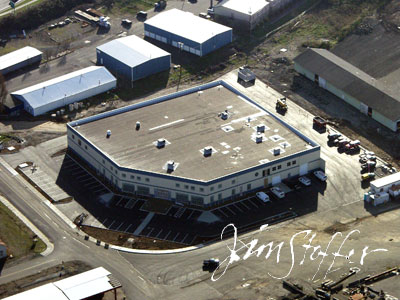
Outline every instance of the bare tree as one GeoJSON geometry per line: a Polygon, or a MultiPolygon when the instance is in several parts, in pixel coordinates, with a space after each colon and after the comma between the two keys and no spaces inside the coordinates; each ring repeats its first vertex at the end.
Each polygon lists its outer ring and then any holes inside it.
{"type": "Polygon", "coordinates": [[[6,85],[5,80],[2,74],[0,72],[0,113],[3,113],[4,109],[4,103],[6,99],[8,92],[6,88],[6,85]]]}

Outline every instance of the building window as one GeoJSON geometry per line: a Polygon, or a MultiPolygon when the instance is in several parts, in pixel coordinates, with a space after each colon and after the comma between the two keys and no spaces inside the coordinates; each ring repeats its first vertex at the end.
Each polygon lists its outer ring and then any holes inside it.
{"type": "Polygon", "coordinates": [[[202,206],[203,206],[204,200],[204,198],[202,197],[195,196],[191,196],[191,201],[193,205],[202,206]]]}
{"type": "Polygon", "coordinates": [[[137,176],[137,180],[140,181],[141,181],[141,177],[139,176],[137,176]]]}
{"type": "Polygon", "coordinates": [[[72,135],[72,139],[75,139],[75,137],[76,136],[72,135]]]}
{"type": "Polygon", "coordinates": [[[134,193],[135,191],[135,186],[131,184],[126,184],[125,182],[122,186],[122,188],[125,192],[129,192],[134,193]]]}
{"type": "Polygon", "coordinates": [[[262,172],[262,176],[265,177],[266,175],[266,170],[263,170],[262,172]]]}
{"type": "Polygon", "coordinates": [[[118,175],[118,171],[116,170],[115,169],[115,174],[118,175]]]}
{"type": "Polygon", "coordinates": [[[214,196],[212,196],[214,195],[210,196],[210,202],[213,202],[214,200],[214,196]]]}
{"type": "Polygon", "coordinates": [[[148,182],[150,181],[149,178],[145,178],[145,181],[148,182]]]}
{"type": "Polygon", "coordinates": [[[103,158],[102,163],[105,164],[105,160],[103,158]]]}
{"type": "Polygon", "coordinates": [[[87,150],[87,146],[86,145],[84,146],[85,150],[87,150]]]}
{"type": "Polygon", "coordinates": [[[257,171],[255,174],[255,177],[258,177],[259,173],[257,171]]]}
{"type": "Polygon", "coordinates": [[[135,178],[134,175],[130,175],[130,179],[134,179],[135,178]]]}
{"type": "Polygon", "coordinates": [[[126,174],[124,173],[121,174],[123,178],[126,178],[126,174]]]}
{"type": "Polygon", "coordinates": [[[150,193],[150,189],[148,187],[142,186],[137,186],[137,194],[142,195],[149,195],[150,193]]]}
{"type": "Polygon", "coordinates": [[[232,189],[232,196],[236,194],[236,193],[235,189],[232,189]]]}
{"type": "Polygon", "coordinates": [[[193,190],[195,190],[195,186],[191,186],[191,190],[195,191],[193,190]]]}
{"type": "Polygon", "coordinates": [[[214,186],[211,186],[210,189],[210,191],[214,191],[214,186]]]}
{"type": "Polygon", "coordinates": [[[112,166],[110,167],[111,171],[113,171],[113,167],[112,166]]]}
{"type": "Polygon", "coordinates": [[[204,188],[201,187],[199,188],[200,192],[204,192],[204,188]]]}
{"type": "Polygon", "coordinates": [[[251,184],[247,184],[247,189],[248,191],[251,190],[251,184]]]}
{"type": "Polygon", "coordinates": [[[232,184],[235,184],[236,180],[232,180],[232,184]]]}
{"type": "Polygon", "coordinates": [[[281,169],[281,165],[278,165],[277,169],[280,170],[281,169]]]}
{"type": "Polygon", "coordinates": [[[185,189],[189,189],[189,186],[187,185],[184,186],[185,189]]]}
{"type": "Polygon", "coordinates": [[[222,184],[219,184],[218,187],[220,190],[222,188],[222,184]]]}
{"type": "Polygon", "coordinates": [[[274,167],[273,166],[272,171],[276,171],[276,167],[274,167]]]}
{"type": "Polygon", "coordinates": [[[292,165],[295,165],[296,164],[296,160],[293,160],[292,163],[292,165]]]}
{"type": "Polygon", "coordinates": [[[189,203],[189,196],[186,194],[180,193],[176,193],[176,201],[178,202],[185,203],[189,203]]]}
{"type": "Polygon", "coordinates": [[[177,183],[174,185],[178,188],[181,186],[179,185],[181,184],[177,183]]]}
{"type": "Polygon", "coordinates": [[[222,193],[221,193],[219,194],[218,195],[218,200],[222,200],[222,193]]]}
{"type": "Polygon", "coordinates": [[[291,162],[288,162],[287,165],[288,167],[291,166],[291,162]]]}
{"type": "Polygon", "coordinates": [[[81,140],[79,138],[78,142],[78,145],[81,146],[81,140]]]}

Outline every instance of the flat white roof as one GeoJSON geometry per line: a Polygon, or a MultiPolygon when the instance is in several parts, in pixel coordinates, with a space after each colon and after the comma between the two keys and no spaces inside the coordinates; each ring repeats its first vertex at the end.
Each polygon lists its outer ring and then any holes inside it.
{"type": "Polygon", "coordinates": [[[153,26],[198,43],[202,43],[219,34],[232,30],[231,28],[197,16],[191,13],[180,10],[175,8],[158,14],[144,23],[153,26]]]}
{"type": "Polygon", "coordinates": [[[32,108],[36,108],[66,97],[77,94],[94,87],[109,83],[110,82],[116,81],[116,79],[105,67],[97,66],[92,66],[46,81],[12,93],[10,94],[23,97],[29,104],[32,108]]]}
{"type": "Polygon", "coordinates": [[[393,183],[398,183],[400,180],[400,172],[398,172],[388,176],[375,180],[370,183],[370,186],[376,189],[379,189],[393,183]]]}
{"type": "Polygon", "coordinates": [[[135,35],[131,35],[123,38],[116,39],[100,46],[96,48],[111,56],[125,64],[132,67],[142,64],[152,59],[160,57],[168,56],[171,54],[163,50],[135,35]]]}
{"type": "Polygon", "coordinates": [[[108,277],[111,273],[102,267],[91,270],[65,279],[52,283],[47,284],[21,293],[6,298],[3,300],[24,300],[28,299],[53,300],[81,300],[110,290],[114,288],[110,283],[108,277]]]}
{"type": "Polygon", "coordinates": [[[269,5],[269,1],[263,0],[227,0],[215,6],[220,6],[225,7],[229,9],[243,13],[243,14],[252,15],[263,9],[265,6],[269,5]]]}
{"type": "Polygon", "coordinates": [[[0,56],[0,70],[3,70],[12,66],[19,63],[37,56],[42,54],[42,52],[32,47],[28,46],[9,53],[2,56],[0,56]]]}

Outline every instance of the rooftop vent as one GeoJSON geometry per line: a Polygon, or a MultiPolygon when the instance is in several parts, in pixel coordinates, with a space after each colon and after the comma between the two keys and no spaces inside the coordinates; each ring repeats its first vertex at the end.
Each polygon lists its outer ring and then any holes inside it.
{"type": "Polygon", "coordinates": [[[228,118],[228,113],[225,111],[221,113],[221,117],[223,120],[227,120],[228,118]]]}
{"type": "Polygon", "coordinates": [[[257,133],[264,133],[265,131],[265,125],[261,124],[260,124],[258,125],[257,126],[257,133]]]}
{"type": "Polygon", "coordinates": [[[167,162],[167,170],[168,172],[172,172],[174,170],[175,166],[175,162],[172,160],[171,160],[167,162]]]}
{"type": "Polygon", "coordinates": [[[136,128],[135,126],[136,130],[139,130],[141,125],[139,121],[136,122],[136,128]]]}
{"type": "Polygon", "coordinates": [[[161,148],[165,147],[166,143],[166,140],[163,138],[161,138],[157,140],[157,148],[161,148]]]}
{"type": "Polygon", "coordinates": [[[255,138],[256,143],[259,144],[257,143],[262,143],[263,139],[263,138],[262,134],[257,134],[255,138]]]}
{"type": "Polygon", "coordinates": [[[273,151],[273,155],[276,156],[280,154],[281,150],[280,148],[274,148],[273,151]]]}
{"type": "Polygon", "coordinates": [[[111,134],[111,130],[107,130],[106,137],[109,138],[110,138],[111,134]]]}
{"type": "Polygon", "coordinates": [[[203,151],[204,151],[204,156],[207,157],[212,155],[212,147],[210,146],[206,146],[203,151]]]}

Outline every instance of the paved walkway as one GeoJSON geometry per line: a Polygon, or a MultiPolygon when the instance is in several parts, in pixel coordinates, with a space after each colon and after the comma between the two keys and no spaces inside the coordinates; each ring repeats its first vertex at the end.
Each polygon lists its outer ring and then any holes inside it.
{"type": "Polygon", "coordinates": [[[138,227],[133,234],[134,235],[139,236],[141,232],[148,224],[151,220],[153,218],[154,214],[153,212],[150,212],[143,221],[138,227]]]}

